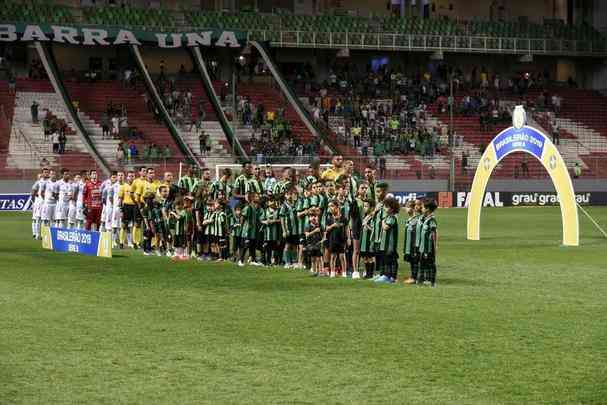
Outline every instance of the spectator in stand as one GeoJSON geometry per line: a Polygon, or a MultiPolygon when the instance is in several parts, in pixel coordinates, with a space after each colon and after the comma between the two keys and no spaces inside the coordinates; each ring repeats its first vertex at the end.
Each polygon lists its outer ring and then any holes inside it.
{"type": "Polygon", "coordinates": [[[160,156],[160,152],[156,144],[152,144],[150,148],[149,155],[151,161],[157,161],[160,156]]]}
{"type": "Polygon", "coordinates": [[[199,137],[199,141],[200,153],[205,156],[210,149],[209,144],[209,136],[205,131],[201,131],[199,137]]]}
{"type": "Polygon", "coordinates": [[[52,134],[51,136],[52,142],[52,149],[53,153],[59,153],[59,133],[57,129],[55,129],[52,134]]]}
{"type": "Polygon", "coordinates": [[[385,178],[386,176],[387,168],[387,164],[385,156],[381,156],[379,159],[379,173],[381,178],[385,178]]]}
{"type": "Polygon", "coordinates": [[[8,82],[9,94],[14,95],[16,92],[16,79],[15,75],[12,70],[13,69],[9,69],[7,73],[8,77],[8,82]]]}
{"type": "Polygon", "coordinates": [[[162,157],[165,161],[165,162],[171,159],[172,157],[172,152],[169,146],[170,145],[165,145],[165,146],[162,153],[162,157]]]}
{"type": "Polygon", "coordinates": [[[467,175],[468,159],[468,155],[466,151],[462,151],[461,162],[461,174],[463,175],[467,175]]]}
{"type": "Polygon", "coordinates": [[[131,79],[132,74],[132,70],[128,67],[124,70],[123,75],[123,87],[125,88],[129,87],[131,79]]]}
{"type": "Polygon", "coordinates": [[[558,124],[556,120],[554,120],[552,124],[552,142],[556,145],[560,145],[560,129],[558,124]]]}
{"type": "Polygon", "coordinates": [[[60,154],[64,154],[65,152],[65,146],[67,141],[67,137],[64,129],[59,133],[58,140],[58,144],[59,142],[58,149],[58,153],[60,154]]]}
{"type": "Polygon", "coordinates": [[[129,147],[130,155],[130,159],[134,160],[137,159],[138,155],[138,151],[136,146],[135,144],[131,142],[129,147]]]}
{"type": "Polygon", "coordinates": [[[526,177],[529,178],[530,176],[529,171],[527,154],[525,154],[521,163],[521,171],[522,177],[526,177]]]}
{"type": "Polygon", "coordinates": [[[33,102],[30,108],[31,111],[32,121],[34,124],[38,123],[38,119],[39,105],[37,102],[38,101],[33,101],[33,102]]]}
{"type": "Polygon", "coordinates": [[[120,123],[120,119],[118,115],[114,115],[111,119],[111,122],[112,126],[111,131],[113,139],[117,139],[119,136],[120,123]]]}
{"type": "Polygon", "coordinates": [[[581,166],[579,162],[576,162],[573,169],[573,175],[574,179],[578,179],[582,174],[582,170],[581,166]]]}
{"type": "Polygon", "coordinates": [[[123,163],[125,156],[124,151],[123,144],[122,142],[117,146],[116,153],[116,161],[119,163],[123,163]]]}
{"type": "Polygon", "coordinates": [[[102,139],[110,138],[110,125],[109,118],[107,114],[107,112],[103,112],[101,118],[102,135],[102,139]]]}

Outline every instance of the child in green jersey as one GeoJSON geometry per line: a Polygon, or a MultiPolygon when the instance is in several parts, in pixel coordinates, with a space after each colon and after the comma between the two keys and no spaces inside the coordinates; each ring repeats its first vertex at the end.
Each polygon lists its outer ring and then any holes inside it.
{"type": "Polygon", "coordinates": [[[213,234],[213,239],[215,251],[215,256],[219,262],[227,259],[227,251],[228,245],[227,241],[228,233],[228,218],[222,201],[216,200],[214,203],[214,225],[212,230],[213,234]]]}
{"type": "Polygon", "coordinates": [[[244,246],[241,250],[240,255],[239,266],[244,266],[246,254],[248,250],[250,264],[256,266],[260,265],[256,259],[257,237],[257,233],[259,225],[259,214],[258,210],[259,198],[258,193],[251,191],[246,194],[247,203],[243,208],[241,214],[241,219],[242,229],[241,229],[244,246]]]}
{"type": "MultiPolygon", "coordinates": [[[[419,262],[415,244],[416,238],[416,230],[417,224],[421,217],[419,212],[416,211],[416,203],[420,200],[408,200],[406,204],[406,210],[408,217],[405,223],[404,230],[404,245],[403,252],[405,261],[410,263],[411,273],[409,278],[405,280],[404,284],[413,284],[416,282],[418,274],[418,266],[419,262]]],[[[421,210],[421,203],[419,203],[420,208],[421,210]]]]}
{"type": "Polygon", "coordinates": [[[263,248],[264,256],[263,263],[267,266],[273,266],[278,264],[280,260],[280,253],[278,246],[281,222],[276,200],[272,199],[267,201],[266,207],[263,211],[261,221],[263,228],[263,248]]]}
{"type": "Polygon", "coordinates": [[[187,260],[188,258],[184,255],[186,244],[187,211],[184,208],[184,201],[181,197],[175,200],[173,208],[174,208],[170,213],[171,217],[175,218],[175,238],[174,242],[175,254],[172,259],[175,260],[187,260]]]}
{"type": "Polygon", "coordinates": [[[353,270],[352,275],[353,279],[360,279],[359,267],[361,244],[362,223],[365,215],[364,204],[367,197],[368,189],[368,183],[361,183],[358,187],[356,198],[355,198],[350,202],[349,219],[349,223],[350,237],[352,241],[352,266],[353,270]]]}
{"type": "Polygon", "coordinates": [[[340,262],[341,277],[347,277],[347,265],[345,252],[346,240],[347,236],[346,235],[347,219],[342,216],[341,208],[336,200],[331,200],[329,203],[329,211],[330,215],[327,219],[325,231],[328,242],[328,249],[330,253],[330,277],[333,278],[337,276],[336,267],[338,257],[340,262]]]}
{"type": "Polygon", "coordinates": [[[323,232],[320,223],[319,215],[320,211],[316,206],[308,209],[308,215],[305,230],[305,251],[311,262],[311,273],[315,276],[323,275],[322,250],[322,246],[323,232]]]}
{"type": "Polygon", "coordinates": [[[210,260],[212,255],[211,240],[211,230],[213,222],[213,217],[214,211],[213,200],[207,200],[199,211],[198,231],[200,248],[199,254],[200,260],[210,260]]]}
{"type": "Polygon", "coordinates": [[[185,196],[184,201],[183,208],[185,212],[185,249],[184,253],[186,260],[190,258],[193,252],[193,238],[195,223],[194,225],[193,202],[193,198],[190,196],[185,196]]]}
{"type": "Polygon", "coordinates": [[[380,247],[379,247],[383,260],[382,259],[383,266],[381,270],[381,276],[375,280],[378,283],[393,283],[397,280],[398,266],[398,255],[397,251],[398,243],[398,215],[400,208],[399,202],[393,197],[384,198],[384,205],[386,209],[386,215],[382,222],[381,226],[380,247]]]}
{"type": "Polygon", "coordinates": [[[375,258],[374,257],[375,250],[374,249],[373,226],[373,220],[375,209],[375,201],[368,200],[363,202],[364,217],[362,221],[360,244],[360,255],[364,263],[365,270],[364,279],[371,279],[373,276],[375,258]]]}
{"type": "Polygon", "coordinates": [[[232,244],[233,246],[232,258],[234,262],[237,262],[240,257],[240,252],[242,248],[242,231],[241,214],[244,203],[238,203],[234,209],[234,216],[231,231],[233,242],[232,244]]]}
{"type": "Polygon", "coordinates": [[[298,195],[295,206],[295,210],[297,218],[297,224],[296,229],[298,240],[298,260],[295,268],[305,268],[304,263],[304,251],[303,246],[305,241],[304,230],[305,226],[305,222],[307,215],[307,210],[309,207],[309,203],[308,199],[310,195],[310,191],[306,189],[303,193],[298,195]]]}
{"type": "Polygon", "coordinates": [[[296,190],[292,188],[285,193],[285,200],[279,211],[279,216],[281,220],[281,225],[282,235],[285,243],[283,255],[284,266],[286,269],[294,267],[297,259],[297,248],[299,241],[297,234],[297,221],[295,207],[296,190]]]}
{"type": "Polygon", "coordinates": [[[420,275],[418,279],[418,283],[421,281],[434,287],[436,286],[436,260],[437,238],[437,223],[434,214],[437,207],[436,201],[432,199],[428,199],[423,202],[423,215],[420,239],[419,251],[420,259],[420,275]]]}

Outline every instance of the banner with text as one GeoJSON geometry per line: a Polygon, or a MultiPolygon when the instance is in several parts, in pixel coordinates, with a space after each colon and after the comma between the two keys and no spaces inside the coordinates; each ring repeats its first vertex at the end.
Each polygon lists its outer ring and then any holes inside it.
{"type": "MultiPolygon", "coordinates": [[[[482,207],[498,207],[521,206],[554,206],[559,205],[559,200],[556,192],[486,192],[482,202],[482,207]]],[[[575,194],[576,202],[581,205],[607,205],[607,192],[581,192],[575,194]]],[[[460,208],[468,207],[470,195],[470,192],[455,192],[453,196],[453,206],[460,208]]]]}
{"type": "Polygon", "coordinates": [[[161,48],[171,48],[199,46],[212,46],[236,48],[241,47],[246,40],[247,34],[241,31],[215,30],[202,30],[190,32],[158,32],[128,29],[110,26],[100,27],[67,26],[43,24],[36,25],[32,24],[0,24],[0,42],[11,42],[48,41],[76,45],[88,45],[105,46],[126,44],[131,45],[137,45],[148,44],[157,46],[161,48]]]}
{"type": "Polygon", "coordinates": [[[31,199],[30,194],[0,194],[0,211],[30,211],[32,208],[32,203],[31,199]]]}
{"type": "Polygon", "coordinates": [[[100,232],[50,227],[43,227],[41,232],[43,248],[60,252],[64,252],[79,253],[87,255],[105,257],[112,257],[112,246],[111,233],[107,232],[100,232]]]}

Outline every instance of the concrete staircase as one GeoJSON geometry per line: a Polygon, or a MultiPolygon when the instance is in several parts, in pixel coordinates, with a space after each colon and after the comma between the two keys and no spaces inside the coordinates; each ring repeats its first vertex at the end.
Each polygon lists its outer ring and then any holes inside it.
{"type": "Polygon", "coordinates": [[[201,160],[207,168],[214,169],[216,164],[223,164],[234,163],[234,159],[230,152],[230,147],[227,141],[220,124],[218,121],[204,121],[202,129],[208,134],[211,147],[211,150],[204,155],[200,149],[200,144],[197,131],[194,126],[190,132],[185,129],[181,129],[184,139],[196,155],[202,155],[201,160]]]}
{"type": "MultiPolygon", "coordinates": [[[[77,136],[75,124],[70,120],[67,111],[64,106],[60,96],[54,93],[26,92],[17,93],[16,111],[19,110],[19,122],[26,122],[28,116],[31,118],[29,107],[35,99],[40,104],[41,118],[44,118],[44,110],[49,110],[53,115],[67,123],[72,133],[68,134],[67,149],[84,153],[88,152],[79,136],[77,136]]],[[[117,166],[116,154],[116,150],[120,141],[112,139],[103,139],[101,126],[96,123],[91,117],[80,111],[79,116],[84,126],[100,154],[112,166],[117,166]]],[[[40,121],[38,128],[30,125],[20,126],[28,138],[37,142],[43,140],[43,129],[40,121]],[[42,133],[42,138],[38,137],[42,133]]],[[[46,145],[41,143],[42,151],[46,145]]]]}

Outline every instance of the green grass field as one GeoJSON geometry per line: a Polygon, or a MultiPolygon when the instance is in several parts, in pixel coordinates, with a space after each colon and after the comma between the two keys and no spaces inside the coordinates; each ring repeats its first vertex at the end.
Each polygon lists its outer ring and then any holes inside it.
{"type": "MultiPolygon", "coordinates": [[[[31,237],[29,216],[18,214],[0,214],[0,404],[129,403],[153,404],[160,403],[413,403],[436,404],[607,403],[607,241],[581,216],[581,248],[560,247],[561,225],[559,208],[484,208],[480,242],[465,241],[465,210],[439,210],[439,284],[438,289],[383,285],[344,279],[313,279],[302,271],[241,268],[226,264],[172,263],[167,258],[143,257],[140,252],[116,252],[112,260],[44,251],[31,237]]],[[[607,208],[588,209],[603,224],[607,224],[607,208]]]]}

